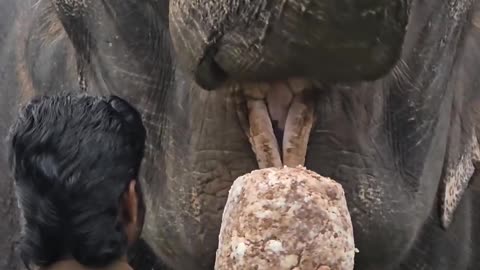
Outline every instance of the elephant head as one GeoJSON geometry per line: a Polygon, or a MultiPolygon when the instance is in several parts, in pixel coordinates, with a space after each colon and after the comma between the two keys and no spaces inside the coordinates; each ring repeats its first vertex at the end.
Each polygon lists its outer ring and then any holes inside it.
{"type": "MultiPolygon", "coordinates": [[[[479,84],[480,40],[478,3],[467,0],[436,1],[410,0],[170,0],[80,1],[54,0],[55,11],[75,51],[81,86],[91,93],[117,94],[131,101],[142,111],[148,132],[145,170],[143,174],[148,210],[145,238],[162,260],[179,269],[211,269],[218,241],[218,233],[228,190],[235,178],[259,167],[305,164],[307,168],[342,183],[352,216],[356,243],[360,251],[355,262],[358,269],[419,269],[442,269],[441,261],[467,260],[473,253],[468,238],[480,224],[480,220],[471,209],[474,197],[468,186],[478,154],[478,146],[474,128],[477,120],[470,111],[479,98],[475,90],[479,84]],[[460,239],[450,253],[441,252],[451,246],[451,239],[460,239]],[[447,257],[440,261],[435,258],[439,253],[447,257]]],[[[46,46],[44,39],[38,38],[39,45],[31,49],[33,55],[46,46]]],[[[35,82],[42,82],[44,72],[37,72],[35,82]]],[[[39,32],[49,27],[44,27],[31,26],[39,32]]]]}

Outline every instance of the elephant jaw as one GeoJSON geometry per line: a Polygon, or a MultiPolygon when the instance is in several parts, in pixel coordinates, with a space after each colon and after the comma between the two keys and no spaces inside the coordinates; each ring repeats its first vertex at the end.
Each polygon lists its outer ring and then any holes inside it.
{"type": "Polygon", "coordinates": [[[241,116],[247,116],[243,126],[256,156],[259,168],[278,167],[288,166],[293,167],[300,165],[304,166],[308,142],[311,129],[315,120],[314,99],[312,88],[312,84],[303,79],[291,79],[285,82],[267,83],[258,83],[242,84],[242,92],[246,105],[246,111],[240,113],[241,116]]]}

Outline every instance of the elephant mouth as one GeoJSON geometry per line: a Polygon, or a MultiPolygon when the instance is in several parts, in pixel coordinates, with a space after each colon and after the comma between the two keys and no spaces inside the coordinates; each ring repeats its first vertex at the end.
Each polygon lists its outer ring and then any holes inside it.
{"type": "Polygon", "coordinates": [[[300,165],[304,166],[310,133],[316,119],[315,110],[315,92],[311,81],[295,78],[284,81],[265,83],[242,83],[239,89],[240,102],[237,110],[242,127],[249,140],[256,157],[259,168],[278,167],[286,166],[293,167],[300,165]]]}

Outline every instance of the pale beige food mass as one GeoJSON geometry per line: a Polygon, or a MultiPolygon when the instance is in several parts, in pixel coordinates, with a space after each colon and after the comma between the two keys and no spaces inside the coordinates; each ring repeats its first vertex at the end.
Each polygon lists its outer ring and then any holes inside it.
{"type": "Polygon", "coordinates": [[[353,270],[355,250],[352,225],[343,190],[341,185],[330,179],[319,175],[302,167],[292,168],[270,168],[254,171],[238,178],[232,185],[224,211],[215,266],[216,270],[262,269],[295,270],[353,270]]]}

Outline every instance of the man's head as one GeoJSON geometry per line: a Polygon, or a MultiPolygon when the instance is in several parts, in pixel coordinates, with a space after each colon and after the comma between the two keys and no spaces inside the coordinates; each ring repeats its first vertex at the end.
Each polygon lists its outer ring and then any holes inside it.
{"type": "Polygon", "coordinates": [[[116,96],[107,97],[77,96],[37,97],[22,109],[17,120],[12,127],[9,139],[9,159],[15,182],[18,201],[21,210],[23,235],[21,250],[21,254],[26,264],[46,266],[61,259],[72,258],[87,266],[104,266],[124,256],[128,247],[138,238],[143,224],[145,210],[141,189],[137,180],[144,152],[146,132],[139,113],[130,104],[116,96]]]}

